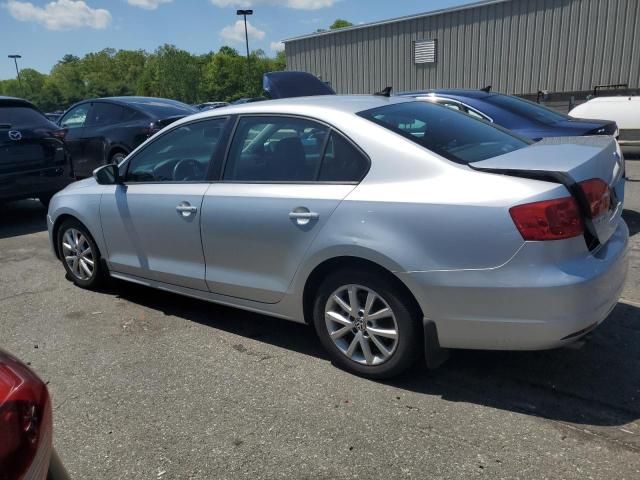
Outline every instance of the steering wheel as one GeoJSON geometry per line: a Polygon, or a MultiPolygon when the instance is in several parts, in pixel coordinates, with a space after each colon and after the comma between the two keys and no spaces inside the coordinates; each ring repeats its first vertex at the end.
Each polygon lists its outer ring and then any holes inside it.
{"type": "Polygon", "coordinates": [[[174,167],[172,176],[174,181],[204,180],[205,173],[201,165],[201,163],[194,159],[185,159],[177,162],[174,167]]]}

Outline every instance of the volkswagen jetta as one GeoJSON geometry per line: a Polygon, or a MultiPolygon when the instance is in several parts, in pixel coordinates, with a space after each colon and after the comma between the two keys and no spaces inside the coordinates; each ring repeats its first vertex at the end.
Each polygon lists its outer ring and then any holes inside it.
{"type": "Polygon", "coordinates": [[[380,379],[400,373],[426,349],[427,359],[440,349],[454,348],[531,350],[558,347],[582,337],[604,320],[616,304],[625,279],[628,230],[622,218],[624,187],[621,162],[612,136],[547,139],[533,144],[495,126],[436,104],[376,96],[319,96],[245,104],[193,115],[169,126],[131,153],[120,165],[108,165],[94,171],[94,177],[73,184],[53,197],[47,217],[52,247],[72,280],[80,287],[96,288],[107,276],[312,325],[336,364],[359,374],[380,379]]]}

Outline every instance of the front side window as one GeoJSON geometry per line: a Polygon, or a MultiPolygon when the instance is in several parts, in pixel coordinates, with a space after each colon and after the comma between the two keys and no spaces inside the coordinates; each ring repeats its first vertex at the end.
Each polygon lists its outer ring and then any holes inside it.
{"type": "Polygon", "coordinates": [[[61,127],[70,129],[83,127],[87,118],[89,110],[91,105],[89,103],[85,103],[74,108],[68,112],[64,115],[60,122],[61,127]]]}
{"type": "Polygon", "coordinates": [[[223,136],[223,130],[227,118],[216,118],[204,121],[182,125],[159,137],[152,142],[130,159],[125,177],[125,182],[198,182],[205,181],[210,163],[215,160],[215,156],[223,136]]]}
{"type": "Polygon", "coordinates": [[[425,102],[403,102],[361,112],[358,115],[382,126],[454,162],[466,164],[483,160],[526,147],[528,142],[503,130],[471,117],[433,103],[425,102]]]}
{"type": "Polygon", "coordinates": [[[223,175],[224,180],[246,182],[304,182],[316,180],[321,166],[322,157],[329,132],[329,128],[313,121],[299,118],[259,116],[255,117],[242,117],[238,122],[223,175]]]}

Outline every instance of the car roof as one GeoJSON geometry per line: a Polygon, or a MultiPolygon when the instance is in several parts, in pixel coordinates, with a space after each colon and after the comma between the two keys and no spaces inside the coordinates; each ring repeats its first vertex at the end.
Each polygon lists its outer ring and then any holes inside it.
{"type": "Polygon", "coordinates": [[[281,111],[291,112],[302,107],[318,108],[325,110],[332,110],[338,112],[355,113],[391,104],[402,103],[414,101],[410,98],[377,96],[373,95],[319,95],[321,96],[299,97],[271,100],[226,106],[218,109],[203,112],[197,115],[202,117],[213,116],[219,116],[227,114],[268,113],[277,113],[281,111]]]}
{"type": "Polygon", "coordinates": [[[38,109],[34,104],[27,100],[15,97],[5,96],[0,96],[0,105],[4,105],[23,106],[31,108],[38,110],[38,109]]]}
{"type": "Polygon", "coordinates": [[[462,89],[431,89],[429,90],[406,92],[399,93],[398,96],[416,96],[433,94],[469,98],[476,98],[480,99],[496,95],[499,93],[490,92],[486,92],[482,90],[462,89]]]}

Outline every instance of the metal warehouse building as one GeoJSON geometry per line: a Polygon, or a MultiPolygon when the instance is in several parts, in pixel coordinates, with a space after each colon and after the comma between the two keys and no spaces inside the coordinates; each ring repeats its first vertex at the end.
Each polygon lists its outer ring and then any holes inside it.
{"type": "Polygon", "coordinates": [[[598,85],[625,84],[632,89],[640,88],[640,0],[490,0],[458,7],[303,36],[284,41],[288,69],[310,72],[329,82],[338,93],[371,93],[391,85],[396,92],[432,88],[480,88],[490,85],[497,91],[535,97],[539,91],[560,92],[565,98],[571,95],[583,98],[598,85]]]}

